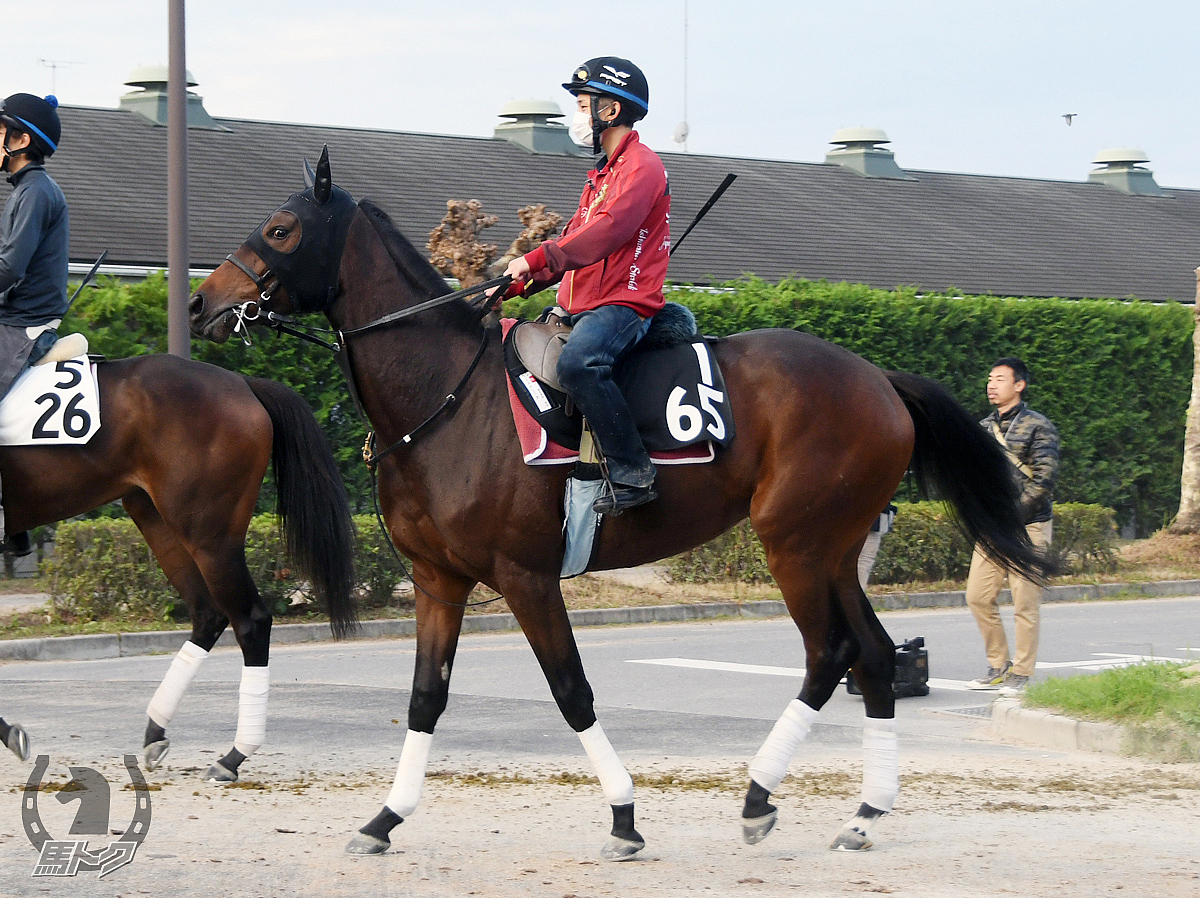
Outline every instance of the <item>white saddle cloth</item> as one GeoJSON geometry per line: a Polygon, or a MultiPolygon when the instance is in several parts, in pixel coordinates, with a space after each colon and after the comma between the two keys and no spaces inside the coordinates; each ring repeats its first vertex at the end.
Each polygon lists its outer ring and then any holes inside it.
{"type": "Polygon", "coordinates": [[[0,445],[55,445],[87,443],[101,427],[99,396],[94,367],[85,354],[67,359],[54,358],[49,357],[26,370],[16,381],[0,403],[0,445]]]}

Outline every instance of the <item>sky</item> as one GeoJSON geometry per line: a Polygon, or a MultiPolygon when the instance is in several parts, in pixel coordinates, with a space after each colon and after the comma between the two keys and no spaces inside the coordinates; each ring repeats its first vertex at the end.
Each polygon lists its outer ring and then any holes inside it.
{"type": "MultiPolygon", "coordinates": [[[[1083,181],[1101,149],[1134,147],[1145,152],[1159,185],[1200,189],[1200,128],[1195,101],[1200,78],[1200,4],[1178,0],[1132,3],[1107,0],[823,0],[609,0],[603,3],[518,4],[492,0],[414,3],[409,0],[293,0],[275,5],[229,0],[192,0],[187,5],[187,65],[212,116],[489,137],[506,102],[522,99],[553,100],[568,112],[571,98],[560,86],[580,62],[600,54],[624,57],[640,65],[650,84],[650,113],[638,130],[655,150],[821,163],[838,128],[864,126],[884,129],[901,168],[1083,181]],[[686,147],[672,139],[684,119],[690,127],[686,147]]],[[[62,104],[115,108],[134,67],[167,63],[168,0],[49,0],[11,5],[4,12],[5,51],[0,56],[0,94],[56,92],[62,104]]]]}

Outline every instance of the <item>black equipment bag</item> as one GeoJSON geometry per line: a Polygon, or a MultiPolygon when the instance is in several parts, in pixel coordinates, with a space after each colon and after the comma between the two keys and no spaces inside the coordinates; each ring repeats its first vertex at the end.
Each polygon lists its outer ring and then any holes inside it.
{"type": "MultiPolygon", "coordinates": [[[[928,680],[929,676],[928,653],[924,646],[924,637],[917,637],[896,646],[893,692],[894,698],[900,698],[929,695],[928,680]]],[[[848,670],[846,678],[846,689],[850,695],[862,695],[861,691],[855,682],[852,674],[848,670]]]]}

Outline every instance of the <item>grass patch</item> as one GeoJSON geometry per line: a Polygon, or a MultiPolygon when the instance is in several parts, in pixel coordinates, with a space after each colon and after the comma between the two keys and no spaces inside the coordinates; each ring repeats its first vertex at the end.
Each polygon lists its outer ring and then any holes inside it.
{"type": "Polygon", "coordinates": [[[1091,676],[1055,678],[1030,686],[1024,697],[1024,704],[1060,712],[1072,717],[1125,725],[1127,732],[1126,748],[1134,754],[1148,755],[1165,760],[1200,760],[1200,664],[1150,662],[1110,670],[1091,676]]]}

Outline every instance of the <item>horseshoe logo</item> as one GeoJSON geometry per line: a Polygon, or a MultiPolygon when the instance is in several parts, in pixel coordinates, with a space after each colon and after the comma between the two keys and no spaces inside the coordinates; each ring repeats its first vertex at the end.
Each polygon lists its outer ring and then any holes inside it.
{"type": "MultiPolygon", "coordinates": [[[[58,801],[65,803],[79,799],[80,805],[70,830],[70,835],[87,834],[107,834],[109,819],[109,785],[102,775],[89,767],[69,767],[73,777],[67,788],[58,794],[58,801]]],[[[38,755],[34,767],[25,786],[22,803],[22,822],[29,841],[40,852],[45,844],[53,838],[42,823],[37,803],[43,777],[49,765],[49,755],[38,755]]],[[[132,819],[120,841],[140,844],[148,834],[152,809],[148,786],[138,766],[136,754],[125,754],[123,760],[136,796],[136,803],[132,819]]]]}

